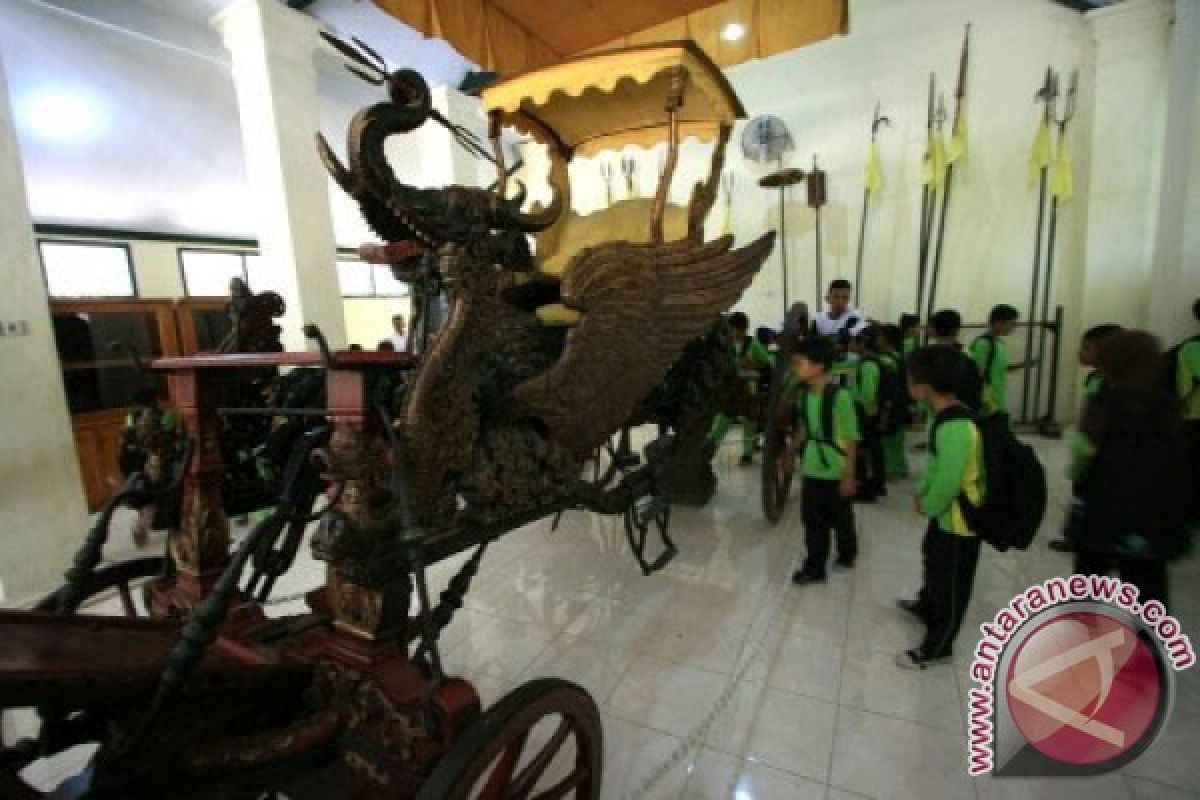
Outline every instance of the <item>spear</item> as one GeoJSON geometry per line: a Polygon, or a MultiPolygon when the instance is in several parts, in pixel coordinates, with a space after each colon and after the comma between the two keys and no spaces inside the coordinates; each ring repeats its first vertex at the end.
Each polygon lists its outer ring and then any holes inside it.
{"type": "Polygon", "coordinates": [[[960,56],[959,72],[955,93],[955,105],[951,144],[947,150],[946,161],[946,170],[942,195],[941,209],[929,283],[927,319],[932,316],[935,307],[937,286],[941,263],[946,222],[949,206],[955,162],[965,155],[966,145],[965,120],[963,117],[969,56],[969,45],[970,23],[965,26],[963,45],[960,56]]]}
{"type": "Polygon", "coordinates": [[[919,315],[922,309],[927,269],[930,222],[933,212],[933,204],[936,199],[933,160],[935,117],[935,77],[931,71],[929,78],[927,108],[927,139],[923,165],[924,176],[922,182],[921,216],[919,227],[919,249],[915,312],[919,315]]]}
{"type": "Polygon", "coordinates": [[[882,187],[882,177],[879,166],[879,162],[875,144],[878,130],[883,125],[890,125],[890,120],[885,116],[881,116],[879,103],[877,101],[871,127],[871,136],[866,169],[862,211],[858,241],[855,281],[854,288],[860,298],[862,290],[862,272],[866,230],[871,196],[882,187]]]}
{"type": "MultiPolygon", "coordinates": [[[[1058,211],[1060,201],[1069,200],[1073,193],[1072,169],[1066,143],[1066,133],[1068,125],[1075,113],[1075,101],[1078,82],[1078,69],[1072,71],[1066,96],[1063,116],[1055,120],[1058,131],[1057,146],[1051,190],[1051,203],[1047,239],[1045,280],[1042,289],[1041,317],[1043,324],[1039,331],[1037,377],[1034,392],[1034,403],[1039,405],[1041,396],[1042,370],[1046,345],[1046,328],[1045,323],[1048,318],[1052,283],[1052,275],[1055,253],[1058,211]]],[[[1038,423],[1044,432],[1047,423],[1053,424],[1056,386],[1050,383],[1048,387],[1048,402],[1046,416],[1038,423]]],[[[1055,334],[1061,337],[1061,330],[1055,334]]]]}
{"type": "Polygon", "coordinates": [[[1028,420],[1030,393],[1032,383],[1034,332],[1037,322],[1037,302],[1041,268],[1041,256],[1043,248],[1043,226],[1045,215],[1049,164],[1050,126],[1055,118],[1055,101],[1057,94],[1057,77],[1052,68],[1047,67],[1043,84],[1035,96],[1035,101],[1043,104],[1042,118],[1035,138],[1030,165],[1039,172],[1038,213],[1035,232],[1035,246],[1033,258],[1032,281],[1029,308],[1029,326],[1025,344],[1025,359],[1026,368],[1022,385],[1021,420],[1028,420]]]}

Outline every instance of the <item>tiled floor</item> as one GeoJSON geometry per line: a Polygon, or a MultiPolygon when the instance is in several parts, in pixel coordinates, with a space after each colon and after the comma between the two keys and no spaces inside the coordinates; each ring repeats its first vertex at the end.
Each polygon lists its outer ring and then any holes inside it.
{"type": "MultiPolygon", "coordinates": [[[[897,650],[915,645],[920,629],[893,606],[895,597],[912,593],[919,585],[921,520],[910,512],[909,484],[897,484],[888,500],[858,510],[861,557],[854,572],[833,575],[827,585],[795,589],[787,582],[802,545],[795,503],[778,527],[765,524],[759,505],[758,471],[735,466],[735,448],[720,453],[721,488],[705,510],[676,509],[672,530],[681,554],[665,572],[644,578],[629,555],[618,520],[583,514],[567,515],[556,532],[543,522],[509,535],[491,547],[464,608],[443,639],[446,666],[475,682],[487,704],[530,678],[553,675],[574,681],[591,691],[604,717],[606,760],[604,798],[630,798],[687,739],[697,745],[666,769],[642,797],[738,800],[860,800],[864,798],[1073,798],[1134,800],[1200,798],[1200,668],[1179,675],[1178,700],[1167,729],[1151,750],[1120,773],[1086,781],[971,780],[966,773],[963,701],[967,687],[966,657],[974,643],[970,632],[1019,590],[1050,575],[1067,573],[1070,563],[1038,541],[1027,553],[1003,554],[984,548],[975,595],[959,645],[960,664],[917,673],[899,671],[891,661],[897,650]]],[[[1200,637],[1200,567],[1193,558],[1173,570],[1174,605],[1185,631],[1200,637]]],[[[1059,527],[1066,486],[1062,479],[1063,445],[1037,441],[1053,483],[1052,513],[1042,540],[1059,527]]],[[[304,558],[278,592],[286,594],[318,583],[321,567],[304,558]]],[[[440,584],[460,560],[435,569],[440,584]]]]}

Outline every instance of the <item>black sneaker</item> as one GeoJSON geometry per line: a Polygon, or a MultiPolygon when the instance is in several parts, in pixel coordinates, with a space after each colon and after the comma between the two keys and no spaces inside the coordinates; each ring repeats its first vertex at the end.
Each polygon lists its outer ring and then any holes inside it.
{"type": "Polygon", "coordinates": [[[754,461],[752,455],[743,455],[739,461],[739,466],[754,466],[754,461]]]}
{"type": "Polygon", "coordinates": [[[952,663],[952,654],[948,652],[936,657],[928,655],[918,648],[904,651],[897,655],[895,662],[898,668],[909,670],[924,670],[935,666],[944,665],[952,663]]]}
{"type": "Polygon", "coordinates": [[[820,583],[825,583],[827,579],[825,575],[819,575],[802,570],[795,572],[792,578],[793,584],[800,586],[815,584],[820,583]]]}
{"type": "Polygon", "coordinates": [[[855,563],[853,559],[840,559],[835,560],[832,567],[834,572],[845,572],[853,569],[855,563]]]}

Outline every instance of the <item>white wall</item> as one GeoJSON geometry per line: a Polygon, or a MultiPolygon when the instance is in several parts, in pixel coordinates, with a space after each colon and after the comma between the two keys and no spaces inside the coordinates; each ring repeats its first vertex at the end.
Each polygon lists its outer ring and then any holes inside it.
{"type": "MultiPolygon", "coordinates": [[[[1075,156],[1076,196],[1060,208],[1053,299],[1066,307],[1067,321],[1059,389],[1059,418],[1071,417],[1077,374],[1073,356],[1080,325],[1112,320],[1139,327],[1147,324],[1168,62],[1168,0],[1130,0],[1100,14],[1102,23],[1046,0],[851,0],[850,34],[726,70],[750,117],[768,113],[784,119],[797,145],[786,165],[808,169],[816,153],[828,178],[828,204],[822,209],[823,279],[853,278],[870,124],[876,102],[893,123],[880,132],[878,143],[886,186],[871,208],[859,303],[876,318],[892,321],[915,305],[921,158],[924,149],[928,73],[934,70],[950,116],[964,24],[972,23],[966,115],[970,153],[956,166],[936,305],[960,309],[968,322],[982,322],[993,304],[1011,303],[1028,316],[1037,192],[1029,177],[1029,153],[1040,110],[1033,100],[1049,64],[1066,77],[1074,66],[1081,69],[1081,90],[1068,141],[1075,156]],[[1119,40],[1097,64],[1098,39],[1119,40]]],[[[758,188],[757,180],[776,166],[752,164],[740,154],[740,124],[731,142],[725,170],[735,176],[733,227],[741,244],[778,225],[778,193],[758,188]]],[[[815,302],[814,218],[801,185],[792,189],[786,213],[791,298],[815,302]]],[[[781,317],[781,243],[739,305],[758,324],[776,324],[781,317]]],[[[577,159],[572,168],[575,209],[588,212],[605,205],[598,159],[577,159]]],[[[690,142],[684,149],[671,198],[685,202],[692,183],[706,171],[709,149],[690,142]]],[[[642,195],[651,193],[659,153],[641,151],[642,195]]],[[[708,227],[715,234],[723,212],[719,202],[708,227]]],[[[1019,334],[1012,343],[1019,354],[1024,346],[1019,334]]],[[[536,156],[529,158],[531,174],[539,169],[536,156]]],[[[619,154],[598,157],[615,164],[619,154]]]]}

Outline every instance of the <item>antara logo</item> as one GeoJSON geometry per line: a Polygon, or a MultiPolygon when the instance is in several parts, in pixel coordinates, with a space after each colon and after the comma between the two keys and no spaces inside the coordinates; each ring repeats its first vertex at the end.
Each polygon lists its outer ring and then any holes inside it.
{"type": "Polygon", "coordinates": [[[971,675],[968,770],[971,775],[990,773],[1000,776],[1083,776],[1100,774],[1120,768],[1146,751],[1164,727],[1173,698],[1173,672],[1193,667],[1196,659],[1189,639],[1159,601],[1139,602],[1138,588],[1109,577],[1074,575],[1069,578],[1053,578],[1018,595],[989,622],[981,626],[982,637],[975,651],[971,675]]]}

